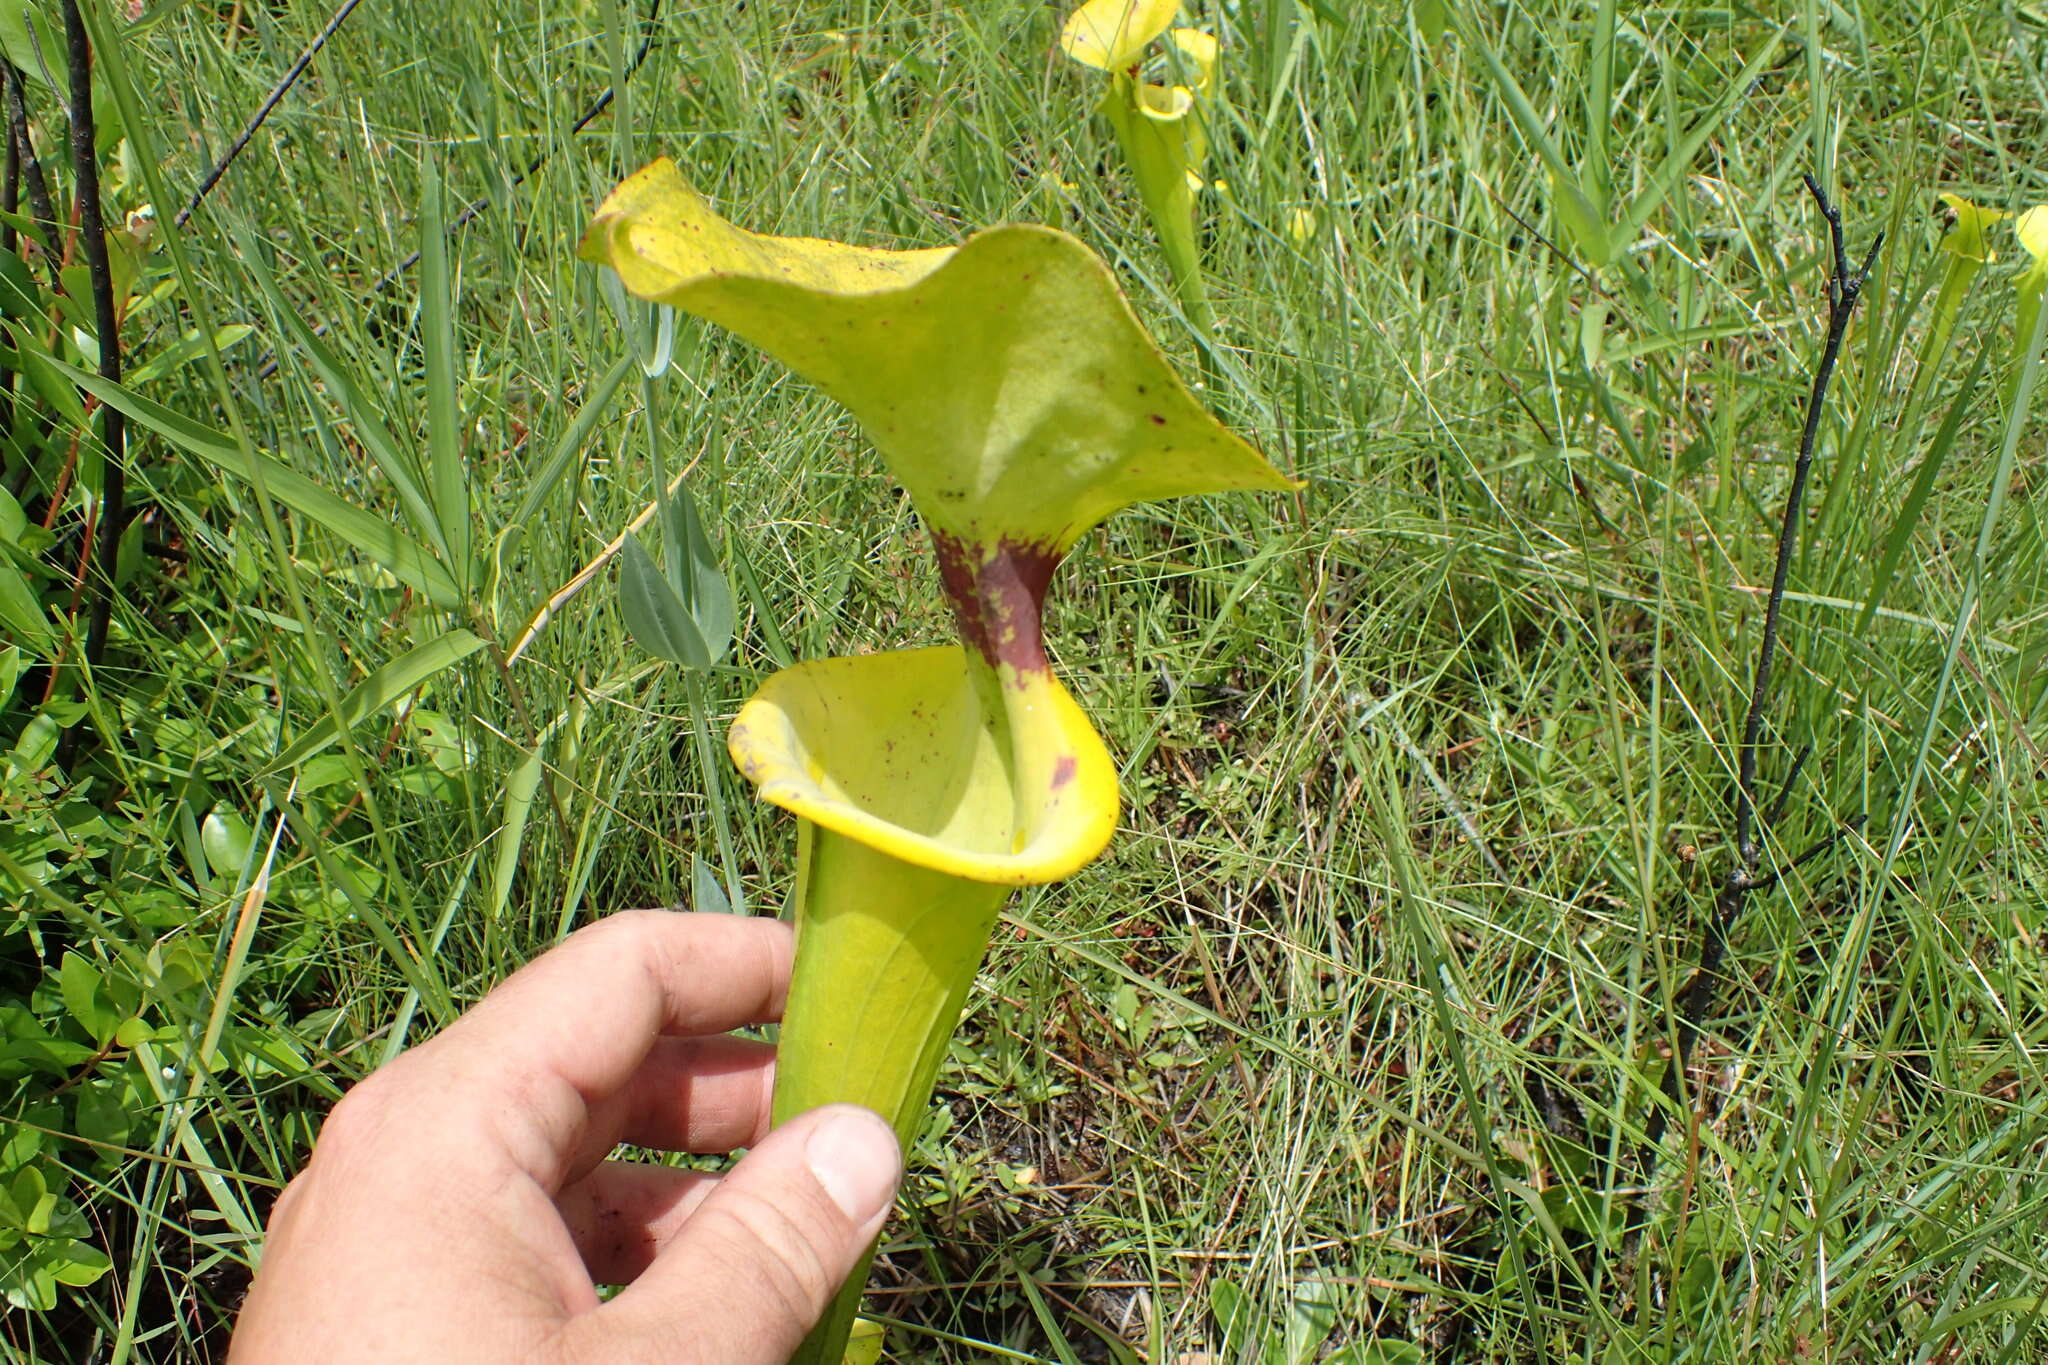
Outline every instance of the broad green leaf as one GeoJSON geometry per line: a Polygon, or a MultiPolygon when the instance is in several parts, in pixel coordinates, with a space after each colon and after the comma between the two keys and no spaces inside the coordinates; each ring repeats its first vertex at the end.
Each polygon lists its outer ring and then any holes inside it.
{"type": "Polygon", "coordinates": [[[1249,1344],[1263,1340],[1266,1334],[1257,1330],[1255,1308],[1241,1287],[1227,1278],[1219,1277],[1211,1283],[1209,1300],[1211,1313],[1220,1332],[1224,1358],[1231,1360],[1244,1359],[1249,1344]]]}
{"type": "Polygon", "coordinates": [[[114,1042],[121,1047],[134,1048],[149,1040],[155,1032],[141,1016],[129,1016],[116,1027],[114,1034],[114,1042]]]}
{"type": "Polygon", "coordinates": [[[112,1087],[103,1085],[89,1085],[83,1089],[75,1106],[75,1121],[79,1135],[94,1141],[116,1145],[125,1145],[132,1127],[132,1118],[112,1087]]]}
{"type": "Polygon", "coordinates": [[[55,713],[56,707],[47,706],[37,712],[23,728],[10,752],[7,775],[12,777],[41,770],[52,758],[64,724],[55,713]]]}
{"type": "Polygon", "coordinates": [[[69,368],[46,349],[35,328],[12,328],[23,371],[38,392],[75,431],[89,431],[90,421],[77,390],[65,378],[69,368]]]}
{"type": "Polygon", "coordinates": [[[853,1324],[843,1359],[844,1365],[880,1365],[885,1329],[881,1323],[861,1317],[853,1324]]]}
{"type": "Polygon", "coordinates": [[[200,835],[204,857],[214,877],[232,884],[247,864],[254,837],[253,831],[246,820],[231,807],[215,806],[202,821],[200,835]]]}
{"type": "Polygon", "coordinates": [[[1323,1365],[1426,1365],[1427,1358],[1422,1349],[1411,1343],[1389,1338],[1355,1342],[1342,1348],[1326,1359],[1323,1365]]]}
{"type": "Polygon", "coordinates": [[[1614,244],[1603,217],[1580,185],[1576,177],[1553,172],[1550,177],[1553,209],[1570,240],[1584,258],[1596,266],[1606,265],[1614,256],[1614,244]]]}
{"type": "Polygon", "coordinates": [[[691,861],[691,910],[700,913],[733,913],[733,908],[714,871],[701,856],[693,854],[691,861]]]}
{"type": "Polygon", "coordinates": [[[723,661],[731,643],[734,620],[734,606],[730,588],[717,563],[716,547],[706,532],[686,484],[667,497],[668,524],[664,532],[680,547],[680,579],[674,586],[704,644],[704,648],[713,665],[723,661]]]}
{"type": "MultiPolygon", "coordinates": [[[[424,683],[483,648],[483,640],[458,627],[380,666],[342,698],[338,709],[341,722],[350,728],[395,704],[424,683]]],[[[323,717],[260,769],[259,776],[281,772],[315,755],[339,738],[333,713],[323,717]]]]}
{"type": "Polygon", "coordinates": [[[41,297],[27,263],[16,252],[0,252],[0,315],[17,320],[40,321],[43,310],[41,297]]]}
{"type": "Polygon", "coordinates": [[[1296,1285],[1290,1300],[1288,1318],[1285,1329],[1284,1365],[1305,1365],[1312,1361],[1336,1325],[1338,1313],[1337,1290],[1324,1282],[1308,1282],[1296,1285]]]}
{"type": "Polygon", "coordinates": [[[29,1208],[23,1227],[33,1238],[45,1238],[49,1235],[51,1222],[57,1211],[58,1195],[53,1191],[45,1191],[33,1206],[29,1208]]]}
{"type": "Polygon", "coordinates": [[[1103,518],[1135,502],[1195,493],[1292,487],[1266,460],[1203,410],[1138,323],[1106,266],[1078,240],[1051,229],[1016,225],[981,232],[960,247],[888,252],[811,239],[758,236],[720,218],[664,158],[625,181],[603,205],[579,249],[585,259],[615,268],[630,290],[722,325],[773,355],[852,411],[932,528],[976,547],[1009,540],[1062,552],[1103,518]]]}
{"type": "Polygon", "coordinates": [[[710,668],[715,660],[686,603],[671,586],[635,534],[628,531],[620,555],[619,600],[624,621],[634,641],[645,651],[663,660],[696,669],[710,668]]]}
{"type": "Polygon", "coordinates": [[[1448,18],[1445,0],[1413,0],[1411,11],[1418,31],[1426,43],[1433,44],[1440,40],[1447,27],[1448,18]]]}
{"type": "Polygon", "coordinates": [[[101,998],[102,972],[92,961],[79,952],[65,952],[58,974],[60,990],[66,1013],[90,1035],[96,1045],[103,1045],[120,1021],[112,1016],[101,998]]]}
{"type": "Polygon", "coordinates": [[[443,210],[442,180],[437,166],[430,158],[425,169],[419,227],[421,235],[421,324],[426,375],[429,467],[434,508],[447,552],[460,581],[467,581],[471,554],[471,517],[461,435],[457,383],[459,356],[454,324],[455,290],[451,275],[443,210]]]}
{"type": "Polygon", "coordinates": [[[50,1273],[58,1282],[71,1287],[81,1287],[94,1283],[112,1268],[111,1259],[106,1253],[88,1244],[73,1240],[67,1243],[61,1254],[50,1266],[50,1273]]]}
{"type": "Polygon", "coordinates": [[[354,374],[328,348],[305,321],[299,307],[284,295],[268,267],[262,245],[246,237],[240,238],[241,256],[296,345],[305,352],[322,382],[352,426],[359,441],[390,484],[414,529],[427,538],[445,562],[453,559],[438,516],[420,484],[415,461],[386,425],[380,410],[354,374]]]}
{"type": "MultiPolygon", "coordinates": [[[[282,463],[258,456],[265,488],[271,497],[307,517],[368,558],[388,569],[400,581],[418,590],[437,606],[453,609],[461,604],[461,595],[447,569],[432,554],[386,520],[340,498],[282,463]]],[[[52,359],[46,361],[69,380],[188,453],[239,479],[250,480],[249,462],[232,438],[98,376],[52,359]]]]}
{"type": "Polygon", "coordinates": [[[36,592],[25,576],[10,563],[0,559],[0,625],[15,639],[39,651],[49,644],[52,631],[36,592]]]}
{"type": "Polygon", "coordinates": [[[544,738],[516,767],[507,783],[503,815],[496,839],[493,879],[488,918],[495,921],[509,904],[526,828],[544,772],[546,742],[544,738]]]}
{"type": "Polygon", "coordinates": [[[539,509],[565,474],[576,457],[588,444],[619,388],[635,368],[635,357],[630,353],[622,356],[599,381],[594,392],[587,395],[575,418],[528,487],[516,511],[506,524],[507,529],[524,525],[539,509]]]}
{"type": "Polygon", "coordinates": [[[62,102],[69,102],[68,71],[62,26],[38,0],[0,0],[0,53],[31,81],[55,94],[62,102]]]}

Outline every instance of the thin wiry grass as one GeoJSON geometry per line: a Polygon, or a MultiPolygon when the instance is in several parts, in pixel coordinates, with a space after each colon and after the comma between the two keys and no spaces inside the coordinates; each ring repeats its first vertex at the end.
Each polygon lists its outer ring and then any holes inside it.
{"type": "MultiPolygon", "coordinates": [[[[1125,830],[1103,863],[1063,887],[1022,895],[992,952],[876,1286],[902,1360],[974,1359],[973,1340],[1043,1360],[1219,1350],[1208,1294],[1229,1278],[1278,1323],[1303,1284],[1341,1295],[1337,1343],[1394,1337],[1442,1360],[2021,1359],[2039,1352],[2044,1136],[2034,1085],[2043,1031],[2039,511],[2017,493],[1949,695],[1928,709],[1997,444],[1992,385],[1972,404],[1881,612],[1861,620],[1871,567],[1924,450],[1888,434],[1914,381],[1937,188],[2012,208],[2041,199],[2039,18],[1972,4],[1858,13],[1814,5],[1623,259],[1594,274],[1567,255],[1546,179],[1477,58],[1404,7],[1197,6],[1227,42],[1208,244],[1225,360],[1209,399],[1303,481],[1301,495],[1143,508],[1087,540],[1062,579],[1051,628],[1060,666],[1124,760],[1125,830]],[[1788,876],[1748,911],[1649,1190],[1636,1163],[1715,881],[1728,864],[1726,795],[1815,332],[1823,250],[1794,192],[1805,169],[1832,176],[1854,229],[1898,242],[1849,338],[1785,622],[1782,706],[1764,737],[1767,773],[1815,746],[1764,853],[1767,869],[1860,812],[1873,833],[1788,876]],[[1886,881],[1877,876],[1922,728],[1933,736],[1912,832],[1886,881]]],[[[455,238],[466,438],[484,535],[500,523],[623,343],[590,273],[568,257],[591,203],[635,159],[665,152],[750,227],[915,246],[1015,218],[1063,225],[1102,251],[1188,374],[1196,353],[1086,80],[1051,49],[1057,11],[1026,2],[941,8],[876,2],[669,7],[630,100],[630,159],[605,124],[562,136],[609,74],[601,7],[366,7],[335,37],[184,238],[212,315],[277,328],[240,255],[260,243],[286,290],[408,434],[425,428],[414,294],[363,288],[415,248],[419,164],[431,150],[459,198],[496,192],[543,147],[542,169],[455,238]]],[[[215,1352],[253,1245],[223,1220],[218,1189],[258,1213],[303,1156],[324,1099],[384,1054],[410,988],[424,1034],[568,927],[618,905],[682,903],[704,821],[683,696],[631,648],[601,582],[570,603],[512,674],[537,725],[561,724],[545,761],[563,823],[535,811],[503,916],[482,914],[504,781],[527,747],[502,676],[480,658],[420,701],[446,728],[382,717],[356,736],[362,774],[299,793],[233,1023],[255,1035],[287,1019],[300,1056],[204,1074],[146,1152],[88,1167],[121,1267],[66,1340],[10,1322],[7,1348],[30,1359],[182,1360],[215,1352]],[[454,907],[425,981],[370,932],[343,876],[413,945],[454,907]]],[[[767,624],[801,657],[946,637],[914,518],[844,415],[747,349],[686,321],[663,423],[765,603],[711,689],[719,724],[774,661],[767,624]]],[[[213,583],[181,611],[213,637],[166,708],[197,728],[192,818],[223,801],[266,832],[287,792],[249,781],[256,765],[428,622],[299,522],[276,564],[246,490],[153,471],[213,583]],[[314,629],[285,632],[284,568],[304,577],[314,629]]],[[[1631,12],[1617,32],[1607,176],[1625,198],[1774,29],[1768,18],[1672,9],[1631,12]]],[[[323,16],[255,5],[236,31],[190,7],[143,39],[171,185],[189,185],[323,16]]],[[[476,608],[502,646],[651,496],[635,398],[625,396],[476,608]]],[[[370,507],[391,499],[306,357],[285,346],[273,380],[229,361],[236,399],[262,445],[370,507]]],[[[1485,29],[1574,157],[1585,155],[1590,26],[1577,9],[1533,2],[1493,13],[1485,29]]],[[[794,858],[785,822],[734,803],[749,900],[779,904],[794,858]]],[[[224,947],[246,879],[194,878],[191,938],[224,947]]],[[[2005,345],[2005,275],[1977,284],[1971,344],[2005,345]]],[[[1938,414],[1973,355],[1929,357],[1938,414]]],[[[156,396],[202,414],[215,401],[197,379],[156,396]]],[[[170,839],[130,858],[184,866],[170,839]]]]}

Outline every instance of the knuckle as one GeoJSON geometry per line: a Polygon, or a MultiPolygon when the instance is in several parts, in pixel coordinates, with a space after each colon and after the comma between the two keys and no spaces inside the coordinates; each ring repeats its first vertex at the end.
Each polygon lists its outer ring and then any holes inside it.
{"type": "Polygon", "coordinates": [[[798,1336],[807,1331],[839,1284],[821,1256],[819,1248],[833,1239],[831,1232],[815,1211],[803,1208],[801,1201],[779,1202],[750,1191],[735,1189],[699,1214],[713,1214],[713,1225],[700,1231],[714,1235],[733,1249],[737,1263],[750,1266],[768,1303],[773,1304],[798,1336]]]}
{"type": "Polygon", "coordinates": [[[655,930],[660,921],[673,912],[646,909],[616,911],[576,930],[565,942],[564,946],[579,945],[585,950],[614,950],[623,945],[636,945],[644,942],[655,930]]]}
{"type": "Polygon", "coordinates": [[[292,1219],[294,1209],[309,1197],[308,1192],[312,1177],[310,1170],[303,1169],[288,1181],[272,1203],[266,1225],[272,1234],[292,1219]]]}
{"type": "Polygon", "coordinates": [[[379,1071],[360,1081],[346,1092],[330,1111],[322,1126],[315,1147],[316,1156],[350,1155],[374,1147],[391,1127],[395,1106],[393,1080],[387,1071],[379,1071]]]}

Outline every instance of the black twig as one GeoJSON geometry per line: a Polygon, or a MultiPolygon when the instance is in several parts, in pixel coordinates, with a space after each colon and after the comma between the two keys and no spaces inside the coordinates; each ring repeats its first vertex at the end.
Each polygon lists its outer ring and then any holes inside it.
{"type": "Polygon", "coordinates": [[[186,204],[175,217],[175,225],[183,227],[289,91],[308,68],[313,59],[359,4],[361,0],[344,0],[324,27],[280,78],[223,154],[200,180],[186,204]]]}
{"type": "MultiPolygon", "coordinates": [[[[119,324],[100,198],[91,85],[91,48],[77,0],[63,0],[70,94],[70,148],[72,153],[80,245],[87,264],[93,301],[100,376],[117,383],[121,375],[119,324]]],[[[97,668],[103,658],[111,618],[118,553],[125,524],[125,426],[120,410],[103,405],[101,484],[97,526],[98,574],[93,589],[85,657],[88,668],[97,668]]]]}
{"type": "MultiPolygon", "coordinates": [[[[13,255],[18,249],[19,235],[12,218],[19,210],[22,174],[20,147],[12,133],[11,117],[3,114],[7,106],[6,91],[11,87],[14,77],[12,67],[0,61],[0,121],[6,121],[4,167],[0,167],[0,210],[9,216],[0,220],[0,254],[13,255]]],[[[15,378],[12,370],[0,364],[0,431],[13,432],[13,394],[15,378]]],[[[0,338],[13,343],[11,327],[0,322],[0,338]]],[[[5,468],[5,461],[0,459],[0,470],[5,468]]]]}
{"type": "MultiPolygon", "coordinates": [[[[5,115],[7,126],[4,154],[4,180],[0,180],[0,206],[10,217],[0,221],[0,252],[13,254],[18,248],[18,231],[11,216],[19,212],[22,174],[21,146],[12,133],[11,113],[5,115]]],[[[12,65],[0,61],[0,111],[11,108],[11,91],[15,77],[12,65]]]]}
{"type": "MultiPolygon", "coordinates": [[[[29,117],[23,90],[24,81],[21,73],[9,64],[6,88],[10,137],[21,160],[25,187],[32,217],[46,234],[55,232],[59,224],[48,182],[34,148],[29,127],[29,117]]],[[[48,250],[48,240],[43,243],[54,278],[56,268],[56,252],[48,250]]]]}
{"type": "MultiPolygon", "coordinates": [[[[1879,231],[1860,267],[1852,271],[1846,253],[1840,211],[1810,174],[1804,181],[1828,225],[1831,252],[1826,339],[1810,390],[1796,463],[1787,496],[1753,684],[1741,737],[1733,796],[1735,861],[1722,882],[1704,935],[1698,967],[1679,997],[1677,1030],[1662,1092],[1673,1104],[1653,1109],[1645,1129],[1651,1159],[1664,1131],[1668,1109],[1677,1103],[1690,1053],[1710,1008],[1731,931],[1751,893],[1775,884],[1789,867],[1764,878],[1757,875],[1761,857],[1756,828],[1756,772],[1759,747],[1781,627],[1781,613],[1822,412],[1849,322],[1885,237],[1879,231]]],[[[1793,867],[1835,845],[1860,819],[1843,827],[1793,861],[1793,867]]],[[[1788,796],[1806,756],[1802,750],[1783,788],[1788,796]]],[[[1774,823],[1783,810],[1785,795],[1769,818],[1774,823]]]]}

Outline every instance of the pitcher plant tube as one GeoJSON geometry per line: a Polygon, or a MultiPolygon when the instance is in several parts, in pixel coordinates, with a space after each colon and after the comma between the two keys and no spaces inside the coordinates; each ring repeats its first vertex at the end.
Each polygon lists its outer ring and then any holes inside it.
{"type": "MultiPolygon", "coordinates": [[[[851,411],[913,502],[930,536],[960,643],[801,663],[769,677],[731,727],[729,751],[762,798],[798,816],[795,968],[783,1025],[775,1098],[777,1120],[831,1101],[858,1101],[889,1117],[907,1148],[924,1116],[939,1065],[1008,890],[1066,878],[1102,852],[1117,821],[1116,769],[1102,740],[1052,670],[1041,633],[1042,604],[1057,565],[1082,534],[1130,503],[1193,494],[1293,486],[1199,404],[1143,330],[1104,263],[1076,238],[1038,226],[1005,226],[978,233],[957,247],[897,251],[751,233],[726,221],[663,159],[628,178],[602,204],[579,249],[583,259],[615,269],[628,290],[722,326],[779,360],[851,411]]],[[[856,1276],[798,1360],[837,1364],[864,1277],[856,1276]]]]}

